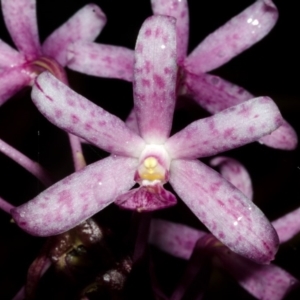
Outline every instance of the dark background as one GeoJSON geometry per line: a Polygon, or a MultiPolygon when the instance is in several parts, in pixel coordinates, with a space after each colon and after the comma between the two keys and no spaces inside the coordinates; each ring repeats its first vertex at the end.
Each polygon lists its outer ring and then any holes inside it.
{"type": "MultiPolygon", "coordinates": [[[[298,11],[296,7],[297,1],[280,0],[274,2],[278,7],[280,15],[278,23],[267,37],[213,73],[242,86],[257,96],[268,95],[274,99],[286,120],[292,124],[299,134],[300,130],[299,64],[300,58],[298,11]]],[[[0,109],[0,138],[6,141],[50,170],[57,181],[72,172],[72,163],[66,134],[55,128],[42,117],[30,101],[30,89],[28,88],[18,94],[0,109]]],[[[255,195],[254,200],[267,216],[272,220],[299,206],[299,188],[300,176],[299,149],[292,151],[274,150],[255,143],[230,152],[227,154],[240,160],[248,169],[252,177],[255,195]]],[[[0,299],[10,299],[23,284],[28,266],[35,257],[43,243],[43,239],[31,237],[21,231],[10,221],[10,217],[5,212],[0,212],[0,299]]],[[[107,16],[107,24],[98,38],[97,42],[134,48],[138,31],[145,18],[151,15],[150,0],[103,0],[93,2],[100,6],[107,16]]],[[[90,77],[73,72],[69,72],[71,86],[77,91],[104,108],[124,119],[132,107],[132,88],[130,83],[115,80],[90,77]]],[[[190,0],[190,35],[189,52],[208,34],[254,2],[252,1],[226,1],[222,0],[208,1],[190,0]]],[[[23,203],[35,196],[43,188],[37,180],[8,158],[0,153],[0,196],[15,205],[23,203]]],[[[41,41],[80,8],[89,2],[76,0],[37,0],[38,21],[41,41]]],[[[226,296],[232,299],[253,299],[248,294],[238,287],[234,280],[224,273],[217,272],[212,279],[212,288],[206,299],[222,299],[226,296]]],[[[300,278],[300,240],[295,238],[280,249],[276,262],[295,276],[300,278]]],[[[162,217],[199,227],[199,222],[182,204],[177,207],[157,214],[162,217]]],[[[89,162],[100,159],[107,154],[96,148],[87,145],[84,149],[89,162]]],[[[164,256],[161,265],[165,267],[165,271],[171,270],[171,265],[176,265],[174,279],[176,281],[176,269],[182,270],[183,262],[169,261],[164,256]]],[[[190,118],[186,109],[175,114],[175,126],[179,127],[190,118]]],[[[6,42],[13,45],[1,16],[0,21],[0,37],[6,42]]],[[[192,118],[198,118],[204,115],[199,108],[193,112],[192,118]]],[[[300,291],[295,291],[286,299],[299,299],[300,291]]]]}

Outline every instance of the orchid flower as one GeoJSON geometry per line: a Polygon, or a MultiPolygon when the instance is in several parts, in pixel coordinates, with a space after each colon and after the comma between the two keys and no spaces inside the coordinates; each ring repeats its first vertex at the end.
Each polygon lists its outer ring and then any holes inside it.
{"type": "MultiPolygon", "coordinates": [[[[280,300],[292,289],[299,284],[299,281],[293,276],[283,269],[273,264],[265,265],[258,264],[234,253],[226,247],[216,240],[213,249],[214,254],[218,257],[222,267],[228,271],[238,282],[241,286],[251,294],[258,299],[273,300],[280,300]]],[[[188,226],[163,220],[154,219],[151,225],[150,242],[161,250],[174,256],[187,260],[189,259],[198,240],[209,234],[203,231],[194,229],[188,226]]],[[[285,235],[291,237],[299,232],[300,209],[297,210],[279,219],[272,223],[278,231],[280,242],[285,241],[285,235]],[[288,218],[293,220],[293,225],[290,231],[288,225],[284,222],[288,218]],[[277,227],[275,226],[280,222],[283,226],[277,227]],[[297,225],[297,232],[293,229],[297,225]],[[280,235],[284,232],[283,236],[280,235]]]]}
{"type": "MultiPolygon", "coordinates": [[[[177,52],[177,60],[179,67],[180,79],[180,86],[178,90],[178,95],[187,95],[193,99],[209,112],[214,114],[255,97],[247,91],[221,78],[207,73],[221,66],[262,39],[270,31],[277,21],[278,15],[277,9],[271,0],[259,0],[229,21],[224,25],[208,36],[187,56],[187,50],[189,31],[188,27],[189,19],[187,0],[151,0],[154,15],[164,15],[176,18],[177,52]]],[[[133,80],[133,51],[123,47],[83,42],[79,41],[69,46],[69,68],[94,76],[119,78],[129,81],[133,80]]],[[[271,134],[260,138],[259,142],[271,147],[288,150],[294,149],[297,144],[297,136],[294,130],[285,120],[282,125],[271,134]]],[[[135,117],[131,116],[129,123],[131,128],[137,128],[135,117]]]]}
{"type": "Polygon", "coordinates": [[[67,54],[67,48],[73,42],[78,40],[93,41],[102,29],[106,22],[106,18],[100,8],[93,4],[88,4],[80,10],[66,22],[49,36],[41,46],[39,41],[36,14],[36,0],[17,0],[13,1],[7,0],[1,0],[3,15],[6,26],[19,52],[0,40],[0,104],[2,104],[19,90],[25,86],[33,84],[34,79],[42,70],[54,70],[68,65],[67,54]]]}
{"type": "MultiPolygon", "coordinates": [[[[92,4],[86,5],[55,31],[44,41],[43,45],[40,44],[38,34],[35,0],[1,0],[4,19],[7,28],[19,52],[0,40],[0,105],[25,86],[32,85],[34,80],[38,74],[46,70],[51,71],[58,78],[66,83],[68,82],[63,67],[68,66],[67,49],[70,44],[77,40],[93,41],[101,31],[106,22],[106,17],[97,5],[92,4]]],[[[81,144],[77,137],[69,135],[75,168],[77,171],[86,165],[82,154],[81,144]]]]}
{"type": "Polygon", "coordinates": [[[169,138],[176,99],[177,66],[176,61],[176,30],[174,17],[154,16],[145,21],[139,33],[136,45],[133,88],[134,94],[134,109],[136,113],[139,129],[139,134],[130,130],[123,121],[73,91],[49,73],[44,72],[37,78],[32,91],[32,99],[44,116],[59,127],[88,141],[113,155],[92,164],[55,184],[30,201],[12,210],[12,215],[17,224],[30,234],[42,236],[54,235],[68,230],[114,202],[122,207],[142,211],[150,211],[176,204],[176,197],[162,186],[168,181],[177,194],[214,235],[232,250],[255,261],[265,263],[272,260],[277,249],[278,239],[275,231],[261,211],[241,192],[216,172],[196,159],[209,156],[250,143],[278,128],[282,122],[282,118],[274,102],[267,97],[259,97],[225,110],[213,116],[193,122],[182,130],[169,138]],[[141,187],[130,190],[137,182],[141,187]]]}

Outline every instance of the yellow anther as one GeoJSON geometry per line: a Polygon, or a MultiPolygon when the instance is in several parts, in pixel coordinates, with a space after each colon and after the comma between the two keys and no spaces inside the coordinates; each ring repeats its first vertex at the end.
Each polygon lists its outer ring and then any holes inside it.
{"type": "Polygon", "coordinates": [[[144,166],[148,169],[152,169],[156,167],[158,163],[157,159],[153,157],[149,157],[145,159],[144,162],[144,166]]]}

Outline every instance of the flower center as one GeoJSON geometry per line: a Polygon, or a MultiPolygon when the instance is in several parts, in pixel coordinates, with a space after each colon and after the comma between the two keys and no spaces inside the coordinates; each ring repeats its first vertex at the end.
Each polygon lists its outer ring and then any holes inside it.
{"type": "Polygon", "coordinates": [[[144,180],[151,181],[157,181],[155,180],[161,181],[165,181],[165,169],[159,164],[158,160],[154,157],[150,156],[151,157],[146,158],[143,163],[140,167],[138,172],[140,177],[144,182],[144,180]]]}
{"type": "Polygon", "coordinates": [[[32,75],[33,79],[34,78],[40,74],[45,71],[48,71],[58,79],[64,83],[68,85],[68,82],[66,74],[64,68],[55,60],[49,57],[44,57],[42,56],[35,60],[30,63],[30,71],[32,75]]]}

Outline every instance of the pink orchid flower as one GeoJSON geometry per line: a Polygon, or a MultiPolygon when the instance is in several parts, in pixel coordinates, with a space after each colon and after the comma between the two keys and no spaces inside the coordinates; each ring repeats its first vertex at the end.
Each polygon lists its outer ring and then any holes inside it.
{"type": "MultiPolygon", "coordinates": [[[[293,276],[283,269],[273,264],[264,265],[258,264],[234,253],[224,246],[223,246],[216,240],[213,248],[214,254],[218,257],[222,267],[228,271],[238,282],[241,286],[251,294],[258,299],[273,300],[281,300],[291,290],[299,285],[299,281],[293,276]]],[[[152,220],[150,238],[150,243],[154,245],[163,251],[180,258],[187,260],[191,257],[194,247],[199,239],[207,235],[208,233],[184,225],[163,220],[152,220]]],[[[279,234],[280,243],[287,241],[299,232],[300,226],[299,222],[300,218],[300,208],[271,223],[279,234]]]]}
{"type": "Polygon", "coordinates": [[[68,65],[67,52],[68,46],[73,42],[78,40],[93,41],[101,31],[106,22],[106,17],[99,7],[93,4],[89,4],[81,9],[66,22],[57,29],[44,41],[42,46],[39,41],[36,14],[36,0],[1,0],[3,15],[6,26],[16,47],[19,51],[15,50],[7,44],[0,40],[0,105],[22,88],[33,83],[34,79],[41,71],[46,70],[58,69],[68,65]]]}
{"type": "MultiPolygon", "coordinates": [[[[242,88],[216,76],[207,73],[221,66],[262,39],[274,26],[278,17],[278,10],[271,0],[259,0],[250,6],[207,37],[187,56],[187,49],[189,33],[189,14],[187,0],[151,0],[152,8],[154,15],[164,15],[176,18],[177,52],[177,59],[180,75],[180,86],[178,90],[178,95],[187,95],[193,99],[209,112],[213,114],[253,98],[252,94],[242,88]]],[[[123,47],[91,43],[78,42],[69,46],[69,68],[87,74],[103,77],[111,77],[133,81],[133,70],[134,52],[123,47]]],[[[297,145],[297,136],[294,130],[285,120],[282,125],[271,134],[260,138],[259,142],[270,147],[287,150],[294,149],[297,145]]],[[[128,122],[135,123],[136,119],[131,116],[128,122]]],[[[136,128],[137,124],[128,124],[132,128],[136,128]]]]}
{"type": "Polygon", "coordinates": [[[46,71],[37,78],[32,93],[32,99],[40,111],[52,122],[59,127],[88,141],[112,154],[108,157],[90,165],[55,184],[30,201],[12,210],[12,216],[18,225],[31,234],[43,236],[58,234],[73,227],[114,202],[123,207],[140,211],[147,211],[165,207],[175,204],[177,198],[162,187],[167,181],[171,184],[177,194],[214,235],[234,251],[258,262],[266,263],[273,259],[278,243],[276,232],[261,211],[241,192],[216,172],[196,158],[209,156],[250,143],[278,128],[282,122],[282,118],[274,102],[267,97],[259,97],[230,108],[208,118],[196,121],[169,138],[171,129],[176,97],[177,72],[176,53],[176,34],[175,19],[163,16],[153,16],[145,21],[139,33],[136,45],[133,88],[134,94],[134,109],[136,113],[139,130],[138,134],[130,130],[123,121],[74,92],[46,71]],[[141,186],[137,189],[129,190],[137,183],[141,186]]]}

